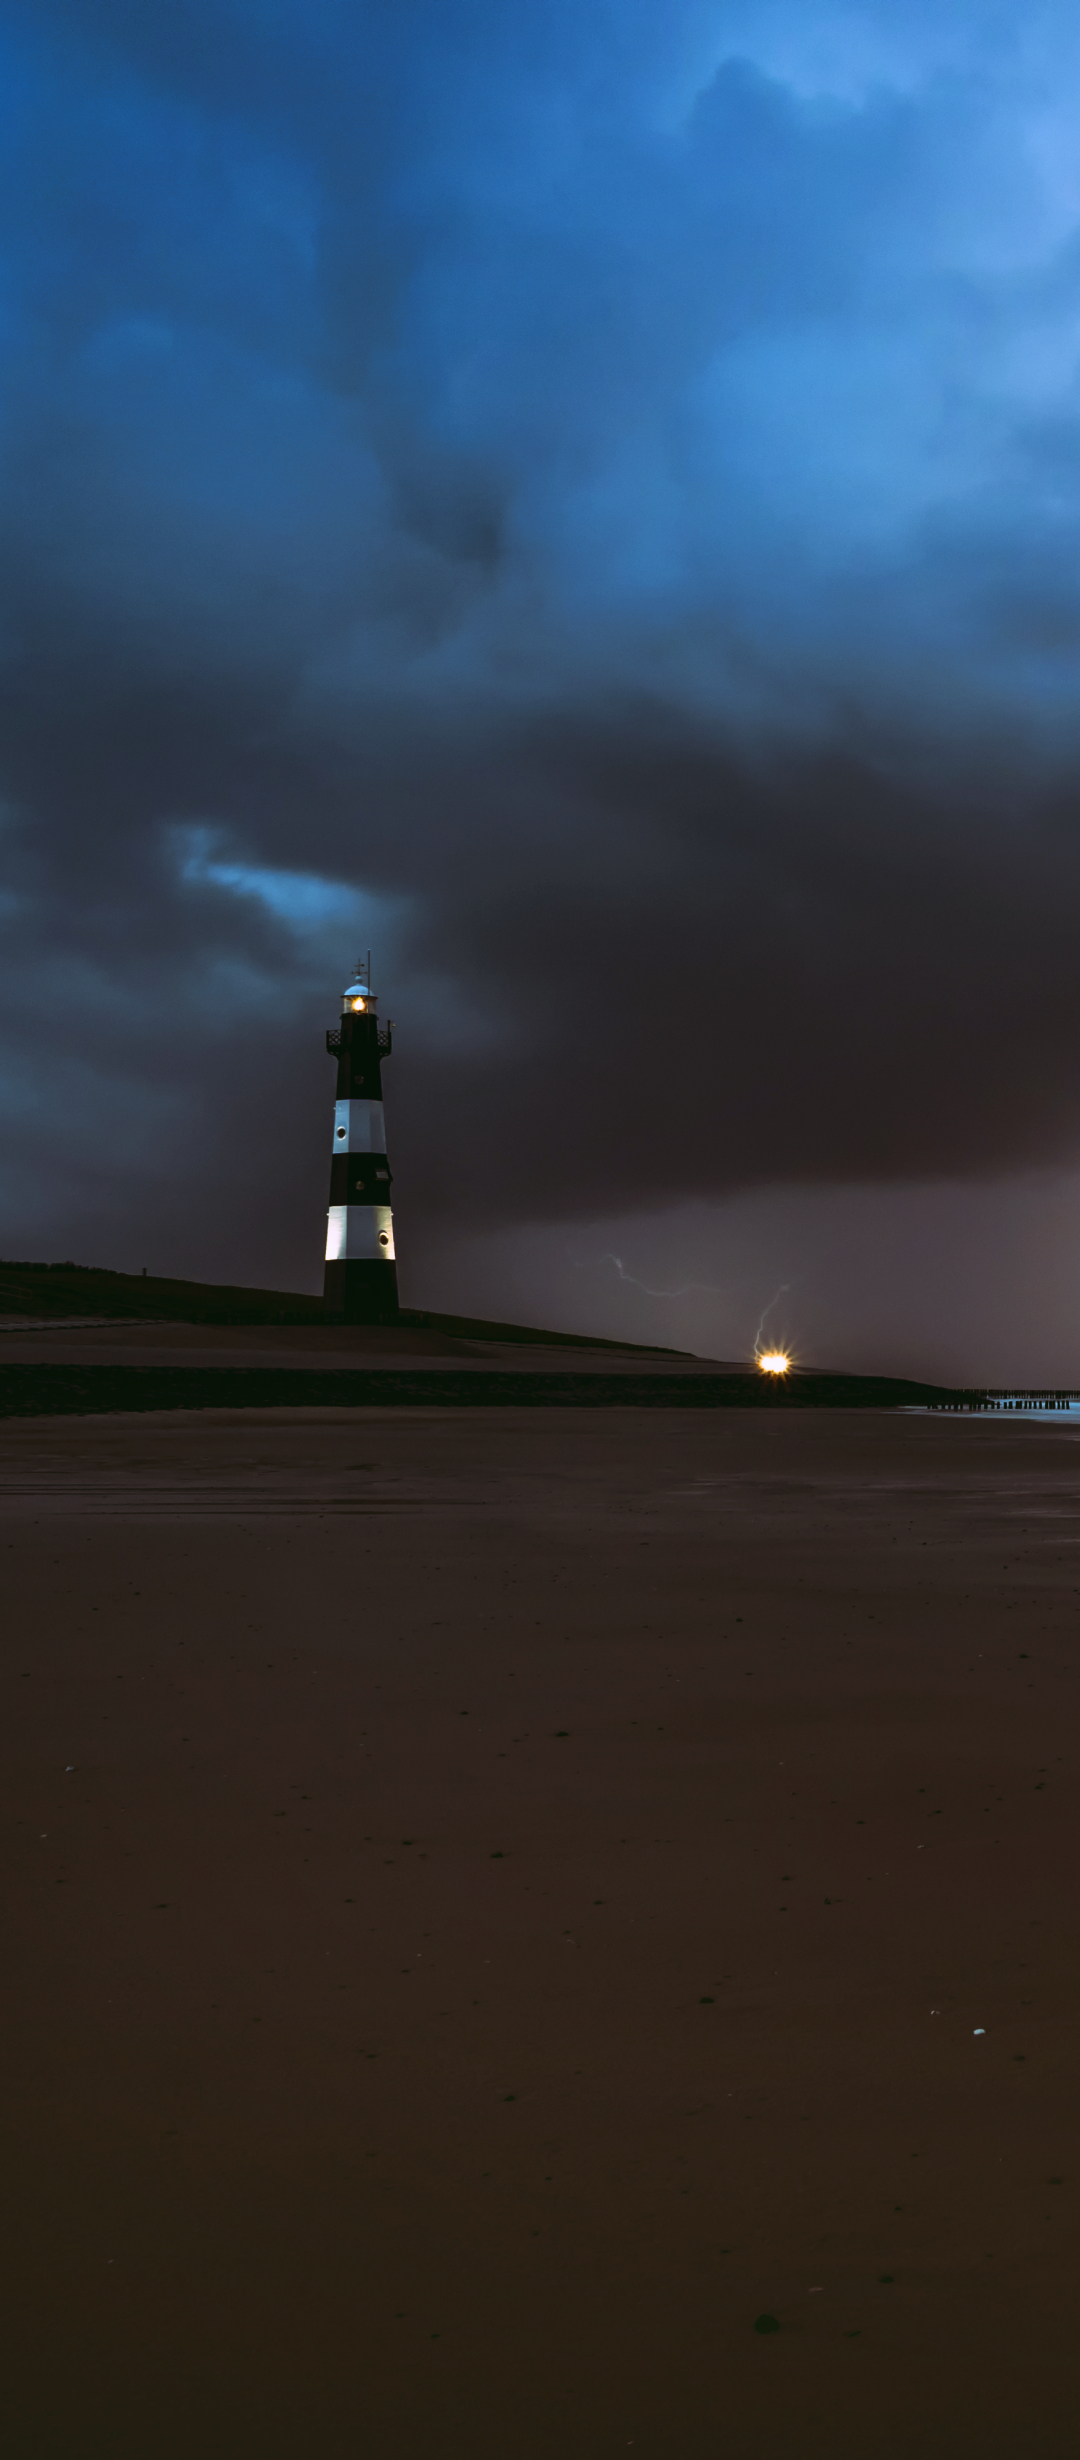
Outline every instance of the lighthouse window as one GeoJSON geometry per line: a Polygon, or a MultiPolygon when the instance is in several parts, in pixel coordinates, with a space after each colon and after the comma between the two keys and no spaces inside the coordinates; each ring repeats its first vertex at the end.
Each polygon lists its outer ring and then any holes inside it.
{"type": "Polygon", "coordinates": [[[339,1127],[336,1132],[338,1139],[340,1140],[345,1138],[347,1132],[344,1127],[339,1127]]]}
{"type": "Polygon", "coordinates": [[[380,1243],[384,1246],[389,1244],[388,1234],[382,1233],[380,1236],[380,1243]]]}

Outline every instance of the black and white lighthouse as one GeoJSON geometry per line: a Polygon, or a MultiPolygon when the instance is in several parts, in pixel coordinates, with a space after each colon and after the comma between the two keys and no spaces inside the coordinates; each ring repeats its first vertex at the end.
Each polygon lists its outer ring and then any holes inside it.
{"type": "Polygon", "coordinates": [[[370,961],[343,994],[341,1024],[327,1033],[327,1050],[337,1063],[323,1302],[327,1315],[359,1322],[393,1322],[398,1314],[397,1278],[380,1066],[392,1049],[392,1027],[381,1028],[370,988],[370,961]]]}

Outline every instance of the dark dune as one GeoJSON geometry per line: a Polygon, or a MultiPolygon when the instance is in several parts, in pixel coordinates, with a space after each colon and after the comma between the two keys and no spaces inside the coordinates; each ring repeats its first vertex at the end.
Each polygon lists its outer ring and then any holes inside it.
{"type": "Polygon", "coordinates": [[[195,1368],[47,1364],[0,1365],[0,1417],[286,1407],[490,1407],[762,1409],[845,1408],[869,1409],[943,1404],[955,1398],[943,1388],[895,1379],[854,1376],[807,1376],[773,1386],[756,1373],[721,1376],[567,1372],[516,1373],[509,1369],[423,1372],[280,1369],[195,1368]]]}
{"type": "MultiPolygon", "coordinates": [[[[797,1371],[777,1381],[742,1362],[728,1362],[448,1317],[407,1317],[393,1326],[237,1319],[35,1320],[25,1315],[0,1320],[0,1417],[187,1409],[364,1406],[624,1407],[765,1408],[915,1406],[961,1399],[945,1388],[894,1378],[797,1371]]],[[[222,1303],[235,1293],[209,1292],[222,1303]]]]}

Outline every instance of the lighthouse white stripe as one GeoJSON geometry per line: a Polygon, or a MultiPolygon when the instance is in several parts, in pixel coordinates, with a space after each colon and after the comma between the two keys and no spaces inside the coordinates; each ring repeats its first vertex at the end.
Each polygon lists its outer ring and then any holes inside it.
{"type": "Polygon", "coordinates": [[[381,1101],[354,1098],[336,1100],[332,1143],[334,1153],[358,1152],[384,1154],[386,1150],[384,1108],[381,1101]]]}
{"type": "Polygon", "coordinates": [[[395,1253],[391,1207],[376,1205],[332,1205],[328,1210],[326,1261],[359,1260],[394,1261],[395,1253]]]}

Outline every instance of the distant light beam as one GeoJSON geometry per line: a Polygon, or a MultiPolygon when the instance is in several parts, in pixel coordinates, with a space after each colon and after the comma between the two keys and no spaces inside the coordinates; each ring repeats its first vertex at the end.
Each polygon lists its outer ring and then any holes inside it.
{"type": "Polygon", "coordinates": [[[782,1283],[762,1311],[752,1345],[753,1356],[760,1364],[762,1338],[765,1321],[776,1305],[780,1297],[790,1291],[792,1285],[782,1283]]]}

